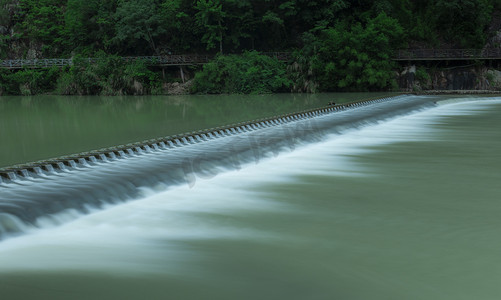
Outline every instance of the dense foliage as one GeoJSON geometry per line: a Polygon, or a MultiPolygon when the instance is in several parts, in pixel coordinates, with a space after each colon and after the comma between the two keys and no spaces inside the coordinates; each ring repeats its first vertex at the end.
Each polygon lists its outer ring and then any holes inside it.
{"type": "Polygon", "coordinates": [[[296,89],[300,91],[314,91],[318,86],[309,84],[307,80],[316,82],[321,90],[354,90],[361,91],[390,89],[396,85],[392,71],[395,67],[391,57],[394,49],[404,46],[404,32],[397,20],[387,16],[384,11],[374,18],[368,19],[365,24],[357,23],[353,25],[340,23],[333,27],[320,30],[317,35],[304,34],[305,46],[296,55],[295,75],[304,77],[296,77],[295,81],[297,84],[296,89]]]}
{"type": "Polygon", "coordinates": [[[0,69],[0,91],[8,94],[21,95],[31,95],[45,93],[53,93],[65,95],[138,95],[156,93],[160,88],[158,75],[150,70],[143,61],[126,62],[120,57],[113,55],[107,55],[99,52],[93,62],[79,56],[74,57],[73,65],[62,70],[57,67],[46,69],[24,69],[19,71],[0,69]]]}
{"type": "Polygon", "coordinates": [[[251,51],[253,52],[247,52],[242,55],[235,55],[219,56],[210,63],[205,65],[202,71],[196,75],[193,90],[194,92],[203,93],[262,93],[283,92],[290,91],[291,81],[287,79],[286,70],[286,65],[274,58],[251,51]]]}
{"type": "Polygon", "coordinates": [[[83,58],[78,57],[74,59],[74,64],[66,70],[57,82],[57,92],[60,94],[70,94],[87,95],[91,94],[114,95],[132,95],[148,93],[154,86],[158,76],[147,68],[144,62],[138,61],[127,63],[117,56],[110,56],[101,53],[97,57],[96,61],[92,63],[83,58]]]}
{"type": "Polygon", "coordinates": [[[59,67],[57,68],[30,70],[13,71],[4,69],[0,69],[0,95],[4,93],[14,95],[30,95],[46,93],[54,90],[56,81],[60,73],[59,67]]]}
{"type": "MultiPolygon", "coordinates": [[[[0,59],[31,57],[93,57],[102,52],[119,56],[132,55],[153,55],[189,53],[241,53],[247,51],[290,51],[296,53],[294,63],[289,66],[287,76],[280,72],[272,76],[281,76],[281,81],[293,80],[292,89],[299,91],[332,90],[363,90],[388,89],[393,86],[391,70],[394,66],[387,61],[395,49],[408,45],[423,47],[460,47],[483,48],[489,37],[489,32],[501,29],[499,20],[492,18],[501,7],[501,0],[317,0],[109,0],[0,0],[0,59]]],[[[127,76],[122,65],[122,74],[109,79],[99,87],[79,85],[94,82],[85,80],[73,70],[66,70],[66,77],[60,80],[81,82],[72,87],[59,85],[61,91],[86,93],[127,90],[118,88],[121,84],[117,78],[127,76]]],[[[238,67],[254,66],[252,62],[239,62],[235,56],[219,57],[214,64],[206,67],[198,78],[230,79],[221,75],[222,70],[238,67]]],[[[284,90],[289,84],[284,84],[279,88],[265,87],[263,81],[252,88],[229,88],[233,83],[225,84],[225,89],[213,82],[214,88],[200,87],[196,90],[209,92],[224,91],[250,92],[284,90]]],[[[25,78],[34,86],[38,76],[47,77],[50,70],[35,71],[25,78]]],[[[239,59],[256,59],[256,55],[246,54],[239,59]]],[[[8,77],[11,83],[22,80],[8,77]]],[[[87,65],[86,71],[97,72],[87,65]]],[[[51,90],[49,85],[40,90],[51,90]]],[[[90,75],[93,79],[105,77],[90,75]]],[[[268,80],[266,75],[260,80],[268,80]]]]}

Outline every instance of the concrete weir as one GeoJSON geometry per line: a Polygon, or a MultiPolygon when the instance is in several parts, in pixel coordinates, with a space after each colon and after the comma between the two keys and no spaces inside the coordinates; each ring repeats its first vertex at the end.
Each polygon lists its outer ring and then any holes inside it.
{"type": "Polygon", "coordinates": [[[6,236],[15,235],[38,226],[40,218],[53,217],[58,214],[71,209],[81,213],[87,213],[104,205],[141,198],[141,187],[165,187],[182,184],[195,185],[197,180],[209,178],[224,170],[239,169],[243,164],[255,162],[283,151],[292,150],[299,144],[318,141],[327,134],[339,134],[346,130],[369,125],[399,115],[434,106],[436,98],[431,96],[398,95],[400,96],[373,99],[338,105],[333,104],[315,109],[183,134],[156,139],[46,160],[0,169],[0,240],[6,236]]]}
{"type": "Polygon", "coordinates": [[[100,161],[107,161],[118,158],[124,158],[155,150],[164,149],[206,141],[212,138],[235,134],[260,129],[266,127],[313,117],[330,113],[340,111],[404,97],[406,95],[401,95],[394,97],[389,97],[373,99],[338,105],[330,105],[316,109],[277,116],[271,118],[249,121],[231,125],[192,132],[179,135],[169,136],[163,138],[148,140],[136,143],[113,147],[40,161],[23,164],[5,168],[0,168],[0,177],[5,181],[9,181],[32,177],[44,171],[51,172],[55,170],[63,171],[69,168],[73,168],[85,166],[90,166],[89,163],[100,161]]]}

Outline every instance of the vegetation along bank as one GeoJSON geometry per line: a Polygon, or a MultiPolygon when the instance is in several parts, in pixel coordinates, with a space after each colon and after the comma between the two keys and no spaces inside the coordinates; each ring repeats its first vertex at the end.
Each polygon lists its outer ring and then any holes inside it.
{"type": "Polygon", "coordinates": [[[264,0],[76,0],[0,0],[0,59],[73,58],[72,66],[20,70],[0,69],[0,93],[5,94],[77,94],[126,95],[180,93],[263,93],[290,92],[365,91],[448,89],[498,89],[501,82],[497,64],[478,61],[448,63],[443,61],[428,63],[394,62],[392,58],[398,49],[417,49],[424,48],[445,49],[472,48],[501,48],[501,0],[371,0],[321,0],[317,1],[299,0],[284,1],[264,0]],[[154,67],[140,61],[126,62],[120,57],[196,53],[216,55],[212,61],[202,66],[154,67]],[[262,53],[285,52],[292,53],[288,62],[262,53]],[[91,63],[86,57],[99,58],[91,63]]]}

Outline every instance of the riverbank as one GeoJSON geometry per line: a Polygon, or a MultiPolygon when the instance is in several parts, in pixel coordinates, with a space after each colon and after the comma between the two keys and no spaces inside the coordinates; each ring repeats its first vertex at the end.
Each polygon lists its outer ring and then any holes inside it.
{"type": "Polygon", "coordinates": [[[430,67],[423,63],[411,65],[395,70],[396,78],[400,91],[423,93],[426,94],[485,94],[498,93],[501,89],[501,74],[500,67],[496,65],[492,66],[482,65],[484,64],[464,65],[459,64],[453,65],[447,65],[447,62],[438,62],[441,66],[430,67]]]}
{"type": "MultiPolygon", "coordinates": [[[[398,79],[404,62],[395,55],[402,50],[432,50],[461,49],[461,53],[472,53],[468,50],[500,50],[501,32],[500,4],[491,0],[453,5],[428,1],[416,3],[397,4],[390,1],[377,1],[373,3],[352,3],[346,1],[336,6],[328,1],[311,3],[295,1],[280,4],[272,1],[242,3],[209,1],[178,1],[174,3],[113,1],[89,3],[33,0],[28,2],[7,0],[0,8],[0,59],[11,60],[27,59],[38,62],[18,71],[0,69],[0,95],[34,95],[47,94],[70,95],[152,95],[196,93],[201,94],[258,94],[291,92],[314,93],[318,92],[399,91],[440,90],[444,89],[479,90],[501,89],[501,80],[494,85],[491,77],[501,77],[496,70],[489,74],[473,74],[469,71],[449,70],[449,62],[437,62],[445,56],[431,57],[425,71],[415,71],[419,84],[408,82],[401,84],[398,79]],[[283,64],[265,57],[273,51],[287,51],[291,57],[283,64]],[[39,60],[66,60],[57,67],[44,70],[28,68],[42,66],[39,60]],[[215,57],[212,61],[188,61],[182,58],[194,54],[215,57]],[[173,55],[182,57],[173,62],[161,62],[155,58],[173,55]],[[149,65],[130,63],[137,56],[148,58],[149,65]],[[187,87],[185,83],[190,75],[194,85],[187,87]],[[150,20],[147,26],[137,21],[143,18],[150,20]],[[138,12],[142,17],[131,17],[138,12]]],[[[473,55],[460,56],[464,63],[477,66],[481,64],[473,55]]]]}
{"type": "Polygon", "coordinates": [[[0,95],[38,95],[43,94],[66,95],[92,95],[111,96],[134,95],[170,95],[193,94],[260,94],[281,93],[294,91],[295,81],[291,79],[294,72],[288,69],[288,64],[280,57],[254,51],[247,51],[241,54],[218,55],[202,66],[197,65],[183,66],[165,66],[152,64],[140,59],[130,60],[120,56],[107,54],[102,52],[92,59],[79,56],[72,58],[72,63],[64,66],[56,66],[40,68],[12,69],[0,68],[0,95]]]}
{"type": "Polygon", "coordinates": [[[428,67],[424,63],[406,66],[393,65],[389,70],[378,70],[386,79],[387,83],[379,87],[362,85],[341,87],[345,77],[330,80],[321,74],[308,69],[309,62],[300,62],[303,56],[292,56],[288,62],[254,51],[241,54],[215,56],[213,60],[202,66],[160,67],[148,65],[142,60],[128,61],[119,56],[101,53],[99,57],[92,60],[76,57],[72,65],[67,66],[35,69],[0,69],[0,95],[90,95],[113,96],[213,94],[256,94],[295,93],[387,91],[427,94],[495,94],[501,91],[501,66],[469,65],[449,65],[449,62],[439,62],[440,66],[428,67]]]}
{"type": "Polygon", "coordinates": [[[501,90],[422,90],[424,91],[413,92],[413,94],[420,95],[501,95],[501,90]]]}

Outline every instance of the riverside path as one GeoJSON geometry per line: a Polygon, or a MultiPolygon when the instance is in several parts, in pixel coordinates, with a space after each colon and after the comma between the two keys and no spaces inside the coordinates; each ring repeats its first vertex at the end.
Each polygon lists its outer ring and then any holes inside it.
{"type": "MultiPolygon", "coordinates": [[[[215,55],[205,54],[190,54],[188,55],[175,55],[153,56],[134,56],[122,57],[123,60],[128,62],[137,61],[142,61],[151,66],[165,67],[166,66],[177,66],[207,64],[215,55]]],[[[40,59],[18,59],[0,60],[0,68],[9,69],[38,68],[45,68],[71,66],[76,60],[69,58],[58,58],[54,59],[48,58],[42,58],[40,59]]],[[[262,54],[274,57],[281,61],[287,61],[290,57],[290,53],[282,52],[268,52],[262,54]]],[[[97,62],[99,58],[80,58],[79,61],[91,63],[97,62]]]]}

